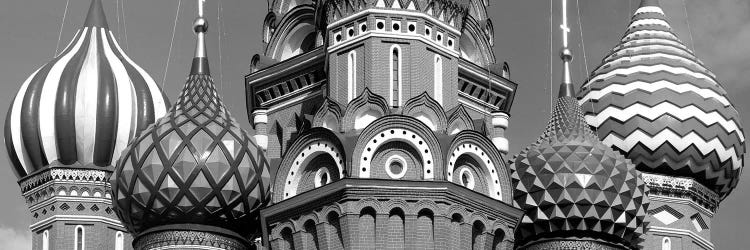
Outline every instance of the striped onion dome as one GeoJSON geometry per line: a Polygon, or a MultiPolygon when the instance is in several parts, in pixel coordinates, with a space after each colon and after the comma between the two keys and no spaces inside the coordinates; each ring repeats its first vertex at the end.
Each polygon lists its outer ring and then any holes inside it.
{"type": "Polygon", "coordinates": [[[112,165],[130,140],[141,130],[165,114],[168,107],[167,98],[150,76],[124,53],[107,24],[100,0],[92,0],[85,23],[65,49],[50,62],[42,66],[23,83],[8,111],[5,126],[5,144],[16,174],[20,178],[49,165],[78,165],[86,167],[107,167],[112,165]]]}
{"type": "Polygon", "coordinates": [[[745,139],[738,112],[727,98],[726,92],[717,81],[715,76],[674,34],[657,0],[644,0],[636,11],[626,33],[619,44],[603,60],[602,64],[592,74],[579,96],[579,102],[585,110],[587,122],[595,128],[604,143],[617,149],[634,162],[640,171],[693,178],[725,197],[737,185],[744,161],[745,139]]]}
{"type": "Polygon", "coordinates": [[[116,211],[123,224],[133,233],[139,234],[149,229],[161,228],[183,224],[195,224],[228,230],[244,235],[259,228],[258,212],[270,197],[270,179],[269,164],[262,151],[233,118],[219,97],[209,71],[208,59],[205,54],[204,36],[207,26],[204,18],[197,18],[194,29],[198,35],[198,42],[190,73],[180,96],[166,115],[144,131],[130,143],[119,162],[111,179],[116,211]]]}
{"type": "MultiPolygon", "coordinates": [[[[549,122],[544,132],[536,142],[523,150],[515,157],[511,165],[511,176],[515,190],[514,197],[517,206],[526,211],[516,231],[517,245],[522,246],[545,240],[573,238],[585,238],[627,248],[635,248],[643,232],[648,200],[645,194],[645,185],[638,172],[629,160],[601,142],[585,121],[582,110],[574,97],[575,93],[571,83],[567,82],[561,85],[559,97],[549,122]]],[[[572,59],[571,54],[565,49],[564,59],[572,59]]]]}

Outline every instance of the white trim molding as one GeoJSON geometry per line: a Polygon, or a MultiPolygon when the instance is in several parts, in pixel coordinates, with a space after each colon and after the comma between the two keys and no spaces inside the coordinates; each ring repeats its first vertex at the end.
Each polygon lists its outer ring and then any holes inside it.
{"type": "Polygon", "coordinates": [[[701,247],[712,250],[715,249],[714,245],[710,241],[691,231],[687,230],[670,228],[665,227],[653,226],[649,226],[649,233],[658,233],[676,235],[682,236],[686,236],[693,240],[697,244],[701,247]]]}
{"type": "Polygon", "coordinates": [[[75,215],[54,215],[45,219],[32,224],[29,227],[32,232],[36,231],[54,222],[62,221],[77,222],[98,222],[110,225],[116,227],[124,229],[124,227],[119,220],[114,219],[101,216],[75,215]]]}
{"type": "Polygon", "coordinates": [[[328,25],[326,29],[331,30],[335,27],[348,23],[363,16],[374,14],[385,14],[402,16],[411,17],[415,17],[422,18],[443,28],[447,30],[460,36],[462,33],[457,29],[448,25],[443,21],[441,21],[427,14],[420,12],[409,11],[403,10],[395,10],[373,9],[368,9],[336,21],[328,25]]]}

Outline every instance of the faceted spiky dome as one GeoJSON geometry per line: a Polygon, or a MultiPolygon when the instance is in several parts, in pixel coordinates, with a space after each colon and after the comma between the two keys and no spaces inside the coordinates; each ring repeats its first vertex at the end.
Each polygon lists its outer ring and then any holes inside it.
{"type": "Polygon", "coordinates": [[[242,235],[258,230],[258,211],[269,199],[270,175],[268,163],[261,150],[233,118],[220,99],[210,75],[202,39],[206,26],[201,24],[201,29],[195,29],[199,34],[199,41],[191,72],[179,98],[166,116],[144,130],[128,147],[123,154],[111,179],[117,213],[123,223],[131,232],[136,233],[159,226],[182,224],[196,224],[212,226],[230,230],[242,235]]]}
{"type": "Polygon", "coordinates": [[[518,206],[526,212],[516,232],[516,239],[519,246],[535,240],[570,237],[589,237],[630,247],[634,247],[643,231],[643,225],[647,203],[644,183],[630,161],[600,142],[583,118],[582,111],[574,97],[564,96],[559,98],[544,134],[533,144],[516,156],[511,166],[513,183],[515,188],[514,199],[518,206]]]}
{"type": "Polygon", "coordinates": [[[725,197],[737,185],[744,161],[745,139],[738,112],[727,98],[726,92],[718,82],[715,76],[673,33],[665,15],[657,0],[644,1],[636,11],[628,28],[620,43],[603,59],[603,63],[592,74],[590,79],[582,87],[579,103],[584,107],[588,123],[597,128],[599,138],[606,144],[625,154],[641,171],[693,178],[725,197]]]}
{"type": "Polygon", "coordinates": [[[132,61],[123,51],[108,27],[101,0],[92,0],[84,25],[76,33],[73,39],[62,52],[31,75],[22,85],[8,111],[5,123],[5,144],[15,173],[20,178],[51,165],[72,165],[102,168],[111,168],[129,141],[140,131],[165,114],[169,106],[167,98],[148,73],[132,61]]]}

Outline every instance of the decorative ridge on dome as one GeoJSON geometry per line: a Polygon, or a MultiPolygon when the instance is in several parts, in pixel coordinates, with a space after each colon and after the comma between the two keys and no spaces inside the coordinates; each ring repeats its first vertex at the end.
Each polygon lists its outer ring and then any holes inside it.
{"type": "Polygon", "coordinates": [[[108,25],[101,1],[102,0],[92,0],[90,6],[87,16],[85,20],[84,27],[98,27],[106,29],[109,29],[108,25]]]}

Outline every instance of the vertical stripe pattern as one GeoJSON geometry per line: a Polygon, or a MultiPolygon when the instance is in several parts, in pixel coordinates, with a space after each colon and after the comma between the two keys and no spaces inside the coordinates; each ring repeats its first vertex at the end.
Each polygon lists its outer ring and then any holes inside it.
{"type": "Polygon", "coordinates": [[[140,131],[166,113],[168,107],[167,98],[152,78],[123,52],[112,33],[105,27],[94,23],[79,30],[64,51],[48,63],[42,66],[24,82],[8,110],[5,127],[6,145],[15,172],[19,178],[55,162],[66,165],[75,164],[104,167],[112,166],[130,140],[140,131]]]}

